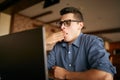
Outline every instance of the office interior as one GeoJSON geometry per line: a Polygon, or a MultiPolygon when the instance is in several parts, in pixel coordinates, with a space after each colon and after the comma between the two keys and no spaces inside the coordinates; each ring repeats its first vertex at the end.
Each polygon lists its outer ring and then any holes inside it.
{"type": "MultiPolygon", "coordinates": [[[[79,8],[83,14],[84,18],[85,27],[86,27],[82,32],[84,33],[96,35],[102,38],[103,38],[105,45],[106,50],[110,53],[110,60],[116,68],[117,69],[117,73],[114,78],[114,80],[120,80],[120,37],[120,0],[77,0],[0,0],[0,36],[23,31],[31,29],[35,29],[35,28],[43,26],[45,29],[46,39],[50,36],[56,32],[59,32],[60,30],[56,25],[55,23],[60,20],[59,10],[65,7],[69,6],[73,6],[79,8]]],[[[46,51],[48,52],[53,48],[54,44],[46,44],[46,51]]]]}

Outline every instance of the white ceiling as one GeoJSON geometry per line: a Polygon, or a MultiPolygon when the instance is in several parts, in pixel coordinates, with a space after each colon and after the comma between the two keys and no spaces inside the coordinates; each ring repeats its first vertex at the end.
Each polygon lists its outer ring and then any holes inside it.
{"type": "Polygon", "coordinates": [[[113,33],[114,32],[110,33],[100,33],[99,35],[108,40],[113,42],[120,41],[120,36],[119,38],[120,34],[120,0],[60,0],[60,2],[56,4],[46,8],[43,8],[44,4],[44,1],[43,1],[28,8],[19,12],[21,14],[29,17],[33,17],[37,15],[39,15],[48,11],[52,11],[52,13],[50,14],[35,18],[37,19],[44,22],[49,22],[60,18],[59,12],[60,10],[61,9],[67,6],[73,6],[79,8],[83,14],[85,22],[86,29],[83,30],[83,32],[91,32],[105,30],[115,29],[119,29],[118,31],[113,33]]]}

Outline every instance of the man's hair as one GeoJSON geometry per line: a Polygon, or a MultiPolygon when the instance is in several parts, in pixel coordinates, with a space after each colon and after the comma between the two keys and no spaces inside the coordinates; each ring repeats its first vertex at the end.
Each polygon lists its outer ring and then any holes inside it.
{"type": "Polygon", "coordinates": [[[83,22],[84,21],[82,13],[79,11],[80,10],[74,7],[67,7],[63,8],[60,12],[60,15],[63,15],[69,13],[73,13],[75,18],[78,19],[83,22]]]}

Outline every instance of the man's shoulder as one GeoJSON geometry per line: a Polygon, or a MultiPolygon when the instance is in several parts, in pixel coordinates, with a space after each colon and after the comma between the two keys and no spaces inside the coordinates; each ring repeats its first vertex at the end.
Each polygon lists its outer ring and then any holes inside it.
{"type": "Polygon", "coordinates": [[[90,41],[98,40],[102,40],[102,38],[96,35],[90,34],[83,34],[80,36],[80,40],[87,41],[87,42],[90,41]]]}
{"type": "Polygon", "coordinates": [[[84,38],[91,39],[100,38],[98,36],[90,34],[82,34],[81,37],[84,38]]]}

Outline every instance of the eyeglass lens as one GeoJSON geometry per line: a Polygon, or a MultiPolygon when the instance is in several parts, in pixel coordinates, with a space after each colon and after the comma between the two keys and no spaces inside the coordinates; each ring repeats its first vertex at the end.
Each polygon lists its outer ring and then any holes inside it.
{"type": "Polygon", "coordinates": [[[67,27],[69,27],[71,24],[71,22],[82,22],[78,20],[63,20],[65,21],[60,21],[57,23],[59,28],[60,27],[63,25],[67,27]]]}
{"type": "Polygon", "coordinates": [[[70,26],[71,22],[70,20],[65,20],[67,21],[62,21],[58,22],[58,27],[61,27],[63,25],[67,27],[70,26]]]}

